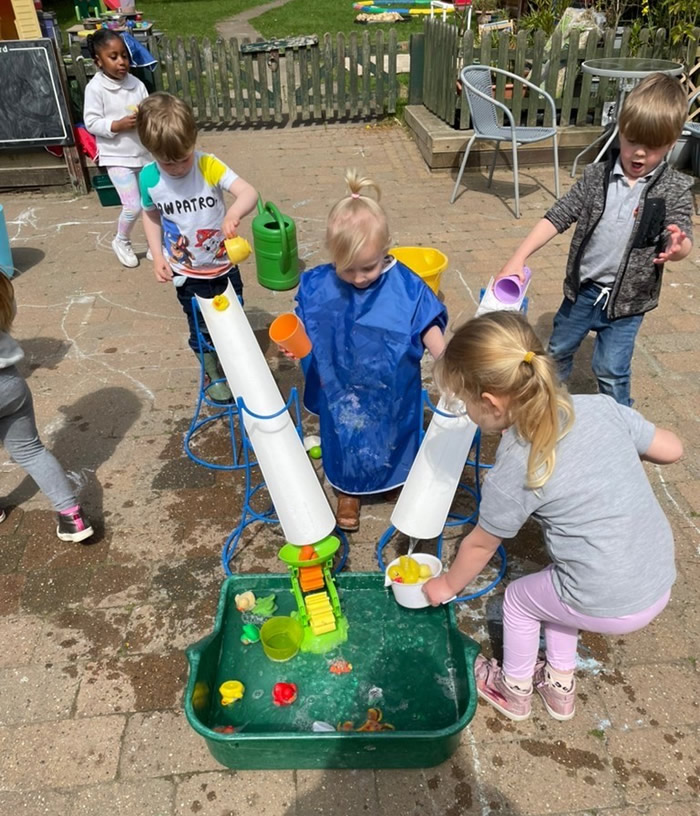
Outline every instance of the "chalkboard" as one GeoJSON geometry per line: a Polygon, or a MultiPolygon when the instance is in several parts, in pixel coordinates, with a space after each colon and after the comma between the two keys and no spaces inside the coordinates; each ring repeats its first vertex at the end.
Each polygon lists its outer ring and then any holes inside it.
{"type": "Polygon", "coordinates": [[[59,69],[53,44],[50,39],[16,41],[0,41],[0,148],[59,145],[72,145],[74,141],[68,109],[59,76],[59,69]]]}

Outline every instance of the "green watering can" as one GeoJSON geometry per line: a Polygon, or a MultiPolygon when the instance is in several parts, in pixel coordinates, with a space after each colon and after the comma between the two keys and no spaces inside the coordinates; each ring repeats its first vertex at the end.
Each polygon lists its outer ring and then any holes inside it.
{"type": "Polygon", "coordinates": [[[287,216],[282,214],[273,203],[269,202],[264,205],[259,197],[257,206],[258,212],[252,223],[252,229],[258,281],[264,287],[274,290],[287,290],[297,286],[299,279],[299,265],[295,223],[287,216]]]}

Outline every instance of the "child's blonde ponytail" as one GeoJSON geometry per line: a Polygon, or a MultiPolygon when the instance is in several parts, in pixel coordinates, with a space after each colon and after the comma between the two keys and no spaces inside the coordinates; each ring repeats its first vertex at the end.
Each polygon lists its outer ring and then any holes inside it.
{"type": "Polygon", "coordinates": [[[0,331],[9,333],[15,316],[16,310],[14,299],[14,288],[8,277],[4,273],[0,272],[0,331]]]}
{"type": "Polygon", "coordinates": [[[573,419],[573,408],[566,390],[559,382],[554,362],[545,352],[533,330],[521,315],[507,312],[495,312],[469,321],[456,331],[443,356],[436,365],[435,376],[442,391],[467,401],[478,401],[484,393],[507,398],[507,420],[531,446],[528,462],[526,485],[533,489],[543,486],[552,475],[556,460],[556,444],[570,429],[573,419]]]}
{"type": "Polygon", "coordinates": [[[350,268],[358,255],[366,245],[376,246],[378,253],[386,253],[390,245],[390,238],[387,217],[379,202],[381,195],[380,187],[371,179],[361,175],[356,169],[350,169],[344,174],[349,193],[335,204],[329,214],[326,233],[326,245],[332,261],[337,269],[344,270],[350,268]],[[375,197],[369,196],[372,191],[375,197]]]}

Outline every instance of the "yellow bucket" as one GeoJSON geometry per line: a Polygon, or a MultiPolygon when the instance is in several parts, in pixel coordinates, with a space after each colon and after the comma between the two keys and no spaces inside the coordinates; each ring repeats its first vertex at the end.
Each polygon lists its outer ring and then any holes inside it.
{"type": "Polygon", "coordinates": [[[396,247],[389,250],[389,254],[406,266],[419,276],[432,290],[436,294],[438,293],[441,276],[448,263],[448,257],[437,249],[426,247],[396,247]]]}

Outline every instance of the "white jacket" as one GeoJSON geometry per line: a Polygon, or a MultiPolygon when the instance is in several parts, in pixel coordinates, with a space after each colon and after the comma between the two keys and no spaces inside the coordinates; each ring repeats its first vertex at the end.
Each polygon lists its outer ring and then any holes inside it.
{"type": "Polygon", "coordinates": [[[96,137],[99,153],[98,161],[101,166],[108,167],[112,166],[141,167],[151,161],[150,155],[141,143],[136,129],[116,133],[111,130],[111,123],[128,115],[133,111],[130,106],[136,107],[149,95],[145,85],[138,79],[130,74],[120,81],[108,77],[100,69],[86,86],[84,98],[84,122],[86,129],[96,137]]]}

